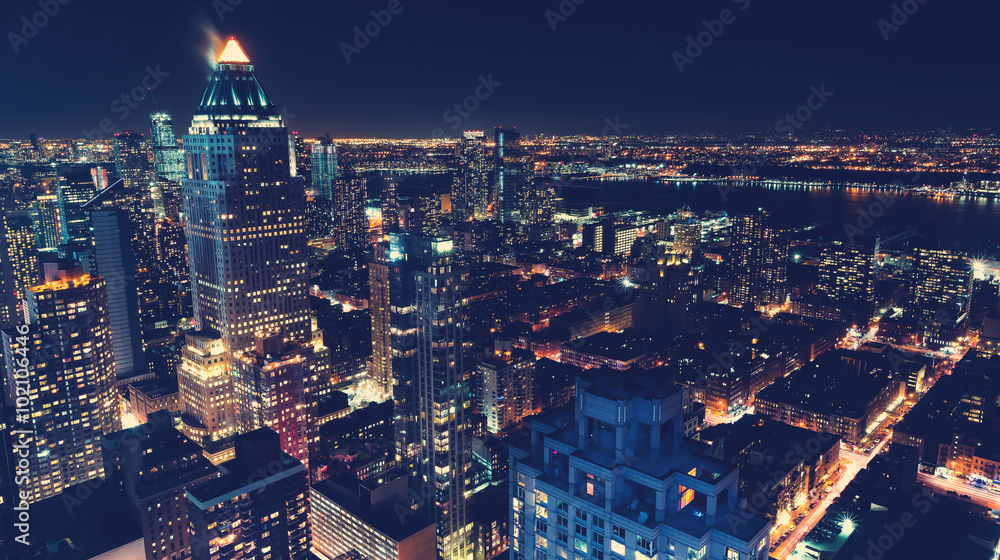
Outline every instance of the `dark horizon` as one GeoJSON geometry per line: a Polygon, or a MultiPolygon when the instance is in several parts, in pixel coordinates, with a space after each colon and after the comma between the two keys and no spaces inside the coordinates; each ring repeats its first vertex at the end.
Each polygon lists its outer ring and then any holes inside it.
{"type": "Polygon", "coordinates": [[[793,130],[806,134],[828,129],[913,130],[988,128],[997,126],[991,95],[1000,83],[997,60],[989,44],[994,18],[979,7],[912,1],[813,5],[763,5],[754,0],[724,0],[690,6],[621,6],[596,0],[466,6],[452,0],[429,5],[403,0],[350,5],[315,5],[299,0],[282,3],[280,10],[257,0],[186,1],[177,9],[112,0],[95,7],[53,0],[49,16],[37,0],[10,0],[0,10],[7,44],[2,48],[7,72],[1,137],[81,138],[108,117],[117,130],[147,131],[150,112],[170,110],[181,136],[200,97],[221,37],[236,36],[255,65],[259,81],[287,117],[288,128],[309,136],[404,138],[456,137],[462,130],[514,125],[527,134],[666,134],[781,130],[781,118],[812,101],[809,118],[793,130]],[[160,68],[150,96],[132,108],[112,104],[160,68]],[[445,111],[478,91],[478,107],[466,116],[445,111]],[[687,38],[702,34],[704,48],[687,50],[687,38]],[[366,27],[375,33],[368,44],[354,36],[366,27]],[[21,18],[45,23],[32,33],[21,18]],[[898,12],[893,26],[894,7],[905,5],[913,14],[898,12]],[[811,97],[816,91],[830,92],[824,100],[811,97]],[[374,23],[373,9],[387,24],[374,23]]]}

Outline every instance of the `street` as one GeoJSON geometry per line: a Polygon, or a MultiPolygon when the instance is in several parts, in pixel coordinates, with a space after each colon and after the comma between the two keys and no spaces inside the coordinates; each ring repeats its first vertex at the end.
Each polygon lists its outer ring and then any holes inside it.
{"type": "Polygon", "coordinates": [[[917,477],[918,482],[930,488],[946,493],[952,491],[957,493],[951,496],[959,497],[963,495],[970,496],[972,503],[993,509],[1000,509],[1000,494],[993,493],[986,489],[979,489],[967,483],[966,480],[953,477],[947,479],[943,479],[937,476],[920,472],[917,477]]]}
{"type": "Polygon", "coordinates": [[[787,558],[794,550],[796,546],[813,528],[825,515],[827,509],[859,472],[865,468],[868,464],[887,444],[890,438],[884,438],[867,456],[847,450],[845,444],[841,448],[841,464],[844,469],[840,477],[833,486],[833,490],[826,494],[818,505],[811,507],[808,514],[801,522],[797,524],[795,530],[778,546],[773,549],[770,555],[781,560],[787,558]]]}

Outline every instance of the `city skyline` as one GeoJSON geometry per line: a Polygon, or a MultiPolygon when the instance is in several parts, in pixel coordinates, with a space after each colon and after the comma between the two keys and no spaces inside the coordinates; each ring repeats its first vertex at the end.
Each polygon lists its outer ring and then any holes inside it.
{"type": "Polygon", "coordinates": [[[37,0],[37,9],[8,40],[15,55],[68,42],[67,57],[112,43],[101,72],[68,59],[63,80],[85,71],[107,83],[133,60],[168,51],[79,138],[54,138],[37,127],[67,112],[86,121],[94,87],[63,87],[66,101],[39,112],[44,93],[8,105],[35,119],[26,136],[0,141],[0,443],[0,555],[7,560],[881,560],[1000,559],[1000,134],[981,109],[984,91],[942,89],[949,74],[973,81],[993,62],[980,35],[963,44],[978,53],[942,70],[920,52],[942,40],[929,26],[952,28],[971,11],[915,0],[871,7],[757,5],[757,0],[722,0],[703,17],[705,6],[611,6],[596,0],[561,0],[552,6],[423,4],[394,0],[370,7],[222,0],[118,11],[114,0],[73,21],[129,22],[111,43],[102,34],[80,44],[55,32],[78,6],[68,0],[37,0]],[[475,75],[465,97],[430,122],[423,114],[467,72],[475,75]],[[364,129],[420,130],[413,138],[343,138],[364,129]],[[693,18],[697,25],[677,52],[662,46],[693,18]],[[856,24],[877,11],[877,39],[858,37],[856,24]],[[361,13],[351,44],[336,39],[340,24],[361,13]],[[538,134],[588,122],[601,130],[582,134],[538,134]],[[687,122],[714,132],[645,133],[687,122]],[[179,52],[163,30],[200,37],[179,52]],[[877,53],[907,47],[906,63],[877,53]],[[870,132],[896,120],[916,129],[870,132]]]}
{"type": "Polygon", "coordinates": [[[8,91],[8,105],[24,109],[4,115],[0,137],[22,137],[32,130],[47,138],[82,137],[107,118],[117,130],[139,129],[146,115],[165,109],[185,123],[191,114],[184,96],[211,75],[211,56],[231,34],[240,38],[252,58],[257,58],[291,128],[309,136],[411,138],[432,137],[438,128],[454,139],[464,130],[514,125],[527,134],[602,133],[611,123],[621,123],[610,133],[653,133],[771,131],[804,103],[817,108],[812,89],[829,92],[810,119],[791,131],[974,128],[995,127],[986,95],[998,85],[995,58],[987,55],[988,20],[974,7],[947,8],[921,2],[856,5],[850,10],[798,6],[791,2],[766,6],[743,0],[700,6],[647,6],[619,9],[594,1],[469,7],[463,3],[413,4],[406,0],[389,3],[347,7],[290,2],[277,11],[249,1],[186,2],[168,12],[116,1],[86,12],[62,3],[50,18],[35,1],[19,0],[3,6],[9,81],[24,86],[8,91]],[[43,70],[55,52],[79,59],[55,72],[43,70]],[[88,84],[71,97],[56,96],[57,85],[66,82],[88,84]],[[128,25],[132,18],[157,21],[157,27],[128,25]],[[469,98],[470,111],[452,109],[469,98]],[[116,33],[92,33],[108,26],[116,33]],[[100,68],[121,68],[111,75],[100,68]]]}

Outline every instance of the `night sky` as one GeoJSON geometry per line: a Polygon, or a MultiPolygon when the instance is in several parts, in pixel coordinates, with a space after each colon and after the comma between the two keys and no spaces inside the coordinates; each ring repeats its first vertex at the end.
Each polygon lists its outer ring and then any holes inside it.
{"type": "Polygon", "coordinates": [[[645,2],[598,0],[414,1],[402,0],[387,26],[371,25],[379,34],[346,61],[341,43],[354,43],[356,31],[373,20],[370,10],[386,10],[390,1],[256,0],[140,1],[108,0],[42,0],[64,6],[25,43],[12,36],[41,9],[38,0],[2,0],[0,26],[6,37],[0,51],[0,138],[25,138],[31,130],[43,137],[79,137],[108,117],[117,129],[149,130],[148,114],[157,109],[171,110],[180,133],[186,130],[210,72],[207,53],[223,37],[235,34],[254,63],[261,83],[286,116],[289,128],[311,136],[329,132],[336,137],[431,137],[437,128],[454,137],[463,129],[516,126],[525,133],[608,133],[608,121],[626,125],[610,132],[649,133],[773,130],[778,119],[808,101],[811,85],[833,93],[803,126],[803,131],[842,128],[871,130],[997,127],[999,112],[995,103],[1000,86],[997,33],[1000,5],[994,2],[894,1],[900,8],[917,9],[896,29],[879,30],[879,19],[892,24],[893,1],[716,0],[645,2]],[[673,52],[684,53],[688,36],[695,37],[728,8],[730,22],[679,73],[673,52]],[[141,84],[148,68],[158,67],[165,75],[150,95],[123,119],[125,105],[112,103],[141,84]],[[479,87],[484,98],[466,119],[445,111],[469,96],[492,75],[494,91],[479,87]]]}

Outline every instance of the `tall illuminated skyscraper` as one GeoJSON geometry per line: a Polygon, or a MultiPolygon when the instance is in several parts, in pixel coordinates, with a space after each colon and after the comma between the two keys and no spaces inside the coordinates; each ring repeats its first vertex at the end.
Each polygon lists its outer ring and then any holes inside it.
{"type": "Polygon", "coordinates": [[[485,133],[481,131],[464,131],[462,140],[458,146],[458,167],[452,189],[452,205],[455,222],[466,222],[475,219],[484,220],[488,218],[490,207],[490,160],[488,156],[485,141],[485,133]]]}
{"type": "Polygon", "coordinates": [[[338,175],[338,163],[336,147],[333,143],[325,139],[313,145],[310,159],[312,175],[312,188],[315,195],[329,200],[333,200],[333,185],[338,175]]]}
{"type": "Polygon", "coordinates": [[[161,200],[165,215],[175,217],[179,209],[180,199],[179,184],[185,173],[184,155],[177,141],[171,115],[162,111],[151,114],[151,136],[153,159],[153,183],[161,200]]]}
{"type": "Polygon", "coordinates": [[[28,334],[11,329],[3,332],[7,378],[8,401],[13,403],[26,390],[28,394],[28,412],[24,415],[29,425],[27,483],[20,488],[27,493],[30,503],[58,495],[65,487],[102,477],[101,436],[121,429],[120,409],[115,390],[115,372],[104,278],[87,274],[75,263],[60,261],[44,263],[45,283],[28,288],[25,294],[28,334]],[[41,357],[26,368],[18,368],[18,347],[27,348],[30,356],[41,357]]]}
{"type": "Polygon", "coordinates": [[[310,449],[315,449],[319,434],[313,421],[316,411],[315,389],[329,374],[329,351],[322,343],[322,337],[313,336],[313,344],[288,343],[277,333],[265,333],[257,332],[253,349],[235,354],[233,359],[234,391],[234,411],[237,428],[242,434],[265,426],[278,434],[282,449],[308,467],[310,449]]]}
{"type": "Polygon", "coordinates": [[[114,158],[117,175],[125,181],[125,192],[138,204],[149,197],[149,189],[151,173],[148,145],[144,135],[133,131],[126,131],[114,134],[114,158]]]}
{"type": "Polygon", "coordinates": [[[188,174],[182,181],[183,204],[195,319],[198,329],[219,333],[230,353],[251,347],[255,333],[278,331],[290,339],[308,340],[310,326],[306,282],[307,242],[305,220],[305,192],[294,186],[289,167],[289,136],[274,105],[258,82],[251,63],[235,40],[228,41],[183,142],[188,174]]]}
{"type": "Polygon", "coordinates": [[[789,242],[785,231],[775,226],[769,212],[759,208],[756,212],[735,217],[733,221],[733,230],[730,268],[732,281],[732,287],[729,297],[730,304],[737,306],[751,305],[756,308],[784,302],[788,294],[787,279],[787,265],[789,242]]]}
{"type": "Polygon", "coordinates": [[[317,144],[313,144],[310,158],[312,187],[311,192],[311,198],[308,202],[309,207],[310,238],[322,238],[330,236],[334,231],[335,224],[334,193],[334,184],[337,178],[338,169],[336,147],[326,139],[317,144]]]}
{"type": "Polygon", "coordinates": [[[57,196],[59,209],[60,229],[61,240],[62,244],[75,244],[83,246],[91,245],[91,236],[88,212],[82,206],[87,202],[97,193],[91,170],[85,167],[75,167],[63,166],[58,169],[57,196]]]}
{"type": "Polygon", "coordinates": [[[380,196],[381,208],[382,230],[383,236],[386,240],[389,233],[399,231],[399,202],[398,198],[399,178],[394,176],[385,175],[381,177],[381,192],[380,196]]]}
{"type": "Polygon", "coordinates": [[[436,522],[438,558],[464,560],[472,556],[472,521],[469,502],[471,466],[471,378],[472,360],[467,358],[463,270],[456,267],[452,257],[453,241],[447,238],[392,234],[387,258],[392,352],[393,397],[395,405],[397,460],[406,471],[416,489],[432,487],[434,492],[419,492],[424,510],[436,522]]]}
{"type": "Polygon", "coordinates": [[[189,335],[179,376],[185,433],[203,444],[213,462],[232,457],[232,435],[265,426],[278,430],[282,449],[305,462],[314,431],[313,389],[328,377],[329,353],[310,318],[307,285],[307,238],[305,214],[305,190],[291,174],[291,140],[275,107],[255,77],[253,66],[237,42],[231,38],[223,52],[183,142],[188,170],[182,188],[189,267],[197,335],[189,335]]]}
{"type": "Polygon", "coordinates": [[[497,127],[494,132],[495,140],[494,154],[495,192],[494,197],[499,219],[503,223],[515,221],[520,217],[522,203],[525,199],[527,190],[530,185],[533,170],[528,168],[529,158],[521,143],[521,135],[516,130],[497,127]]]}
{"type": "Polygon", "coordinates": [[[115,193],[115,205],[128,211],[131,224],[132,246],[136,262],[135,276],[139,295],[141,324],[142,331],[147,334],[156,329],[157,323],[165,319],[159,296],[159,285],[162,280],[156,255],[155,240],[155,215],[150,185],[152,177],[149,148],[145,135],[132,131],[124,131],[114,135],[114,157],[117,175],[123,182],[121,190],[115,193]]]}
{"type": "MultiPolygon", "coordinates": [[[[365,213],[368,179],[359,177],[340,177],[333,184],[333,232],[334,240],[337,246],[349,250],[362,249],[367,247],[367,222],[365,213]]],[[[316,172],[314,168],[314,177],[316,172]]]]}
{"type": "Polygon", "coordinates": [[[879,248],[879,239],[875,237],[858,240],[854,243],[832,242],[821,250],[821,264],[816,289],[836,303],[844,305],[863,304],[870,309],[874,300],[874,292],[878,274],[877,263],[879,248]]]}
{"type": "Polygon", "coordinates": [[[389,273],[389,255],[390,247],[388,242],[375,244],[374,249],[375,260],[368,265],[370,294],[369,303],[369,310],[372,322],[372,355],[369,375],[385,392],[392,389],[392,328],[391,319],[389,273]]]}
{"type": "Polygon", "coordinates": [[[973,282],[972,262],[967,257],[949,251],[936,249],[918,249],[914,254],[913,284],[908,313],[917,320],[918,336],[926,347],[937,348],[949,345],[964,334],[967,327],[971,305],[973,282]]]}
{"type": "Polygon", "coordinates": [[[0,272],[3,276],[4,301],[6,306],[6,319],[12,323],[20,322],[23,298],[25,289],[38,283],[39,273],[35,246],[35,236],[31,219],[25,211],[7,212],[3,217],[4,226],[2,232],[4,240],[0,247],[4,251],[0,257],[2,264],[0,272]]]}
{"type": "Polygon", "coordinates": [[[43,195],[38,195],[31,206],[30,213],[34,227],[36,247],[40,250],[55,250],[62,242],[62,221],[60,217],[58,195],[48,193],[43,195]]]}

